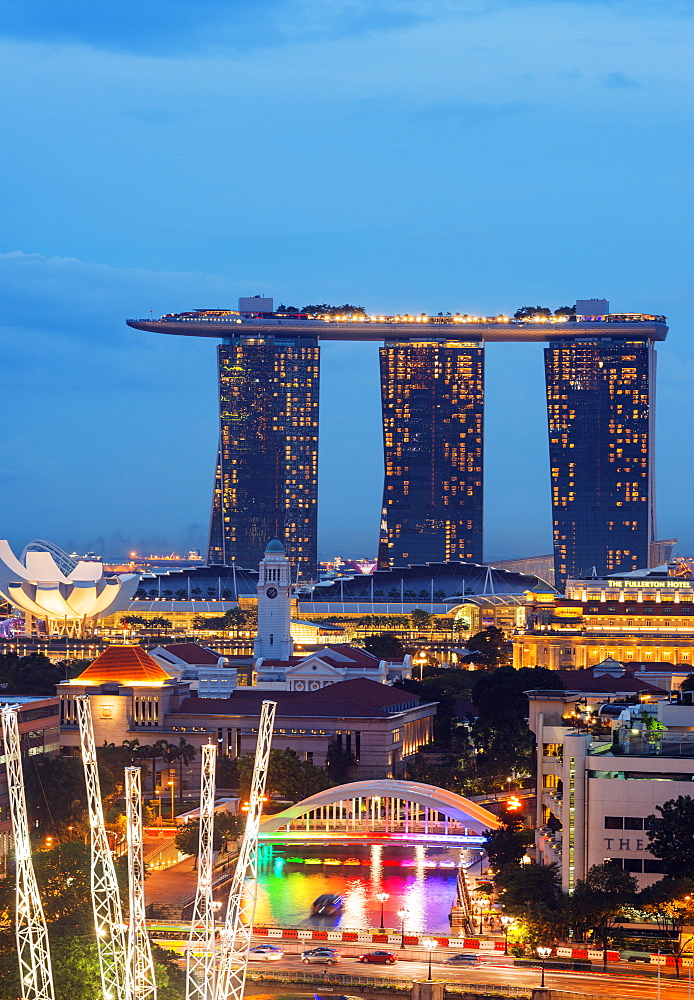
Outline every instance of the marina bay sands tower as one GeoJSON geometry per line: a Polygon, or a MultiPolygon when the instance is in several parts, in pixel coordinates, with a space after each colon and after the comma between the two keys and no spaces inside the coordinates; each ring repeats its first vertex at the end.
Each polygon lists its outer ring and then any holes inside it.
{"type": "Polygon", "coordinates": [[[158,320],[127,320],[129,326],[158,333],[218,338],[220,432],[208,550],[208,562],[253,567],[261,561],[268,539],[280,538],[297,578],[316,578],[317,552],[319,341],[379,341],[385,471],[378,554],[380,568],[414,563],[483,560],[483,466],[484,346],[487,341],[544,343],[555,571],[558,586],[568,578],[631,570],[649,565],[649,547],[655,536],[654,434],[655,342],[666,339],[667,327],[664,316],[630,313],[610,314],[606,300],[578,301],[575,316],[548,317],[392,316],[282,314],[273,311],[272,299],[241,298],[238,310],[203,310],[163,316],[158,320]]]}

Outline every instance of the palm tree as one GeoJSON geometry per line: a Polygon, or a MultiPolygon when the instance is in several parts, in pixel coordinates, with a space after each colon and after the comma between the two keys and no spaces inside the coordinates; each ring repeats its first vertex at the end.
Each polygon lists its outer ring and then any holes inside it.
{"type": "Polygon", "coordinates": [[[169,744],[170,750],[170,758],[171,762],[178,761],[179,767],[179,802],[183,802],[183,765],[188,766],[195,757],[196,753],[195,747],[186,741],[184,737],[180,737],[178,747],[174,744],[169,744]]]}

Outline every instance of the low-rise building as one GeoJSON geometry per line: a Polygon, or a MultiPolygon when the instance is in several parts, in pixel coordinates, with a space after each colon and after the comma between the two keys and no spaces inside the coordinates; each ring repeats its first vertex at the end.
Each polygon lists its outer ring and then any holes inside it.
{"type": "Polygon", "coordinates": [[[537,739],[537,792],[536,847],[540,864],[559,863],[564,891],[570,892],[591,866],[609,861],[634,874],[642,887],[658,880],[663,874],[660,862],[648,850],[648,817],[656,812],[657,807],[680,795],[691,795],[694,778],[694,707],[675,695],[647,705],[616,700],[590,704],[580,691],[528,691],[530,710],[529,724],[537,739]]]}
{"type": "MultiPolygon", "coordinates": [[[[431,741],[436,704],[423,702],[418,696],[362,676],[349,679],[329,678],[328,686],[265,690],[249,687],[235,689],[226,697],[211,696],[210,684],[201,685],[201,673],[189,662],[175,663],[170,661],[199,658],[201,654],[171,653],[169,647],[161,647],[156,659],[137,646],[111,646],[77,677],[58,685],[61,743],[64,753],[78,752],[79,740],[75,696],[89,694],[97,745],[135,739],[146,745],[162,739],[176,743],[182,737],[197,749],[211,740],[217,744],[220,754],[233,757],[254,752],[261,704],[265,698],[278,702],[273,747],[294,749],[303,759],[323,766],[332,741],[355,756],[355,776],[367,778],[402,775],[406,758],[431,741]],[[171,655],[163,663],[161,648],[171,655]]],[[[188,786],[195,789],[199,773],[199,764],[188,772],[188,786]]],[[[169,772],[162,760],[153,762],[154,766],[169,772]]]]}
{"type": "MultiPolygon", "coordinates": [[[[22,752],[27,760],[42,755],[56,756],[60,749],[59,714],[59,702],[57,697],[8,695],[2,694],[0,698],[0,706],[18,705],[18,724],[22,752]]],[[[13,843],[9,810],[9,799],[4,752],[0,759],[0,874],[7,874],[7,859],[13,843]]]]}

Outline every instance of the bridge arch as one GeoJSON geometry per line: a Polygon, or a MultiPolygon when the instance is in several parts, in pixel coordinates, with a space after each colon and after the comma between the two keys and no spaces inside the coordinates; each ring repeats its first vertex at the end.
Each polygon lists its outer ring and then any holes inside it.
{"type": "Polygon", "coordinates": [[[427,833],[443,826],[447,834],[451,825],[478,835],[489,829],[497,829],[501,825],[499,819],[484,807],[454,792],[424,783],[393,779],[376,779],[348,783],[323,790],[262,821],[260,828],[261,834],[304,826],[308,832],[316,816],[318,823],[326,823],[325,828],[336,830],[383,829],[386,833],[400,831],[406,834],[418,831],[427,833]]]}

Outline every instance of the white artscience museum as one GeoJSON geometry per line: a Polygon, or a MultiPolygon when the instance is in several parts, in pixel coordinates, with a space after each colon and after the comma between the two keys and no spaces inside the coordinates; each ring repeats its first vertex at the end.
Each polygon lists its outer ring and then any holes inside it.
{"type": "Polygon", "coordinates": [[[105,576],[101,562],[96,560],[76,560],[49,543],[40,541],[29,543],[19,560],[6,540],[0,540],[0,594],[24,615],[27,634],[34,631],[34,622],[42,622],[47,635],[68,636],[74,638],[83,638],[89,635],[95,622],[126,607],[133,597],[139,582],[139,574],[130,574],[105,576]]]}

